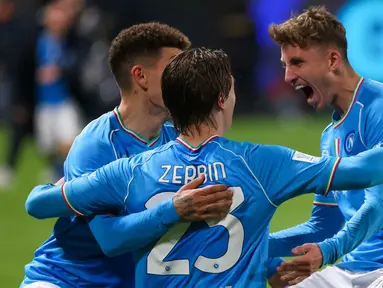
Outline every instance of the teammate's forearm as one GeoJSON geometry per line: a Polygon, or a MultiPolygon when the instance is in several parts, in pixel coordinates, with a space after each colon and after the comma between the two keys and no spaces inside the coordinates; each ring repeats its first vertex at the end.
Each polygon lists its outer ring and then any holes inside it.
{"type": "Polygon", "coordinates": [[[101,194],[94,188],[96,180],[89,178],[90,176],[81,177],[68,182],[63,185],[54,185],[50,184],[46,185],[41,185],[34,188],[26,200],[25,206],[28,214],[36,218],[41,219],[70,216],[75,215],[84,216],[99,213],[108,213],[116,209],[120,209],[123,205],[123,201],[118,193],[108,193],[107,189],[104,189],[101,194]]]}
{"type": "Polygon", "coordinates": [[[294,227],[277,232],[270,235],[269,240],[269,257],[280,257],[293,256],[292,249],[296,247],[305,243],[317,242],[326,239],[327,234],[325,229],[321,229],[315,226],[315,224],[308,220],[308,222],[298,225],[294,227]]]}
{"type": "Polygon", "coordinates": [[[174,207],[172,199],[170,199],[153,208],[141,212],[125,216],[117,217],[113,217],[106,215],[98,215],[89,221],[89,226],[105,255],[112,257],[141,248],[164,235],[172,225],[180,221],[180,219],[174,207]],[[108,230],[108,234],[104,232],[108,230]]]}
{"type": "Polygon", "coordinates": [[[41,185],[37,186],[32,190],[27,199],[25,205],[26,210],[29,215],[38,219],[42,219],[59,217],[70,216],[76,214],[69,207],[65,201],[62,194],[62,185],[56,185],[49,184],[45,185],[41,185]]]}
{"type": "Polygon", "coordinates": [[[319,242],[331,237],[341,229],[344,223],[344,219],[343,216],[337,207],[323,206],[313,205],[312,214],[310,220],[300,225],[271,234],[269,238],[269,257],[279,257],[292,256],[292,249],[305,243],[319,242]]]}
{"type": "Polygon", "coordinates": [[[335,172],[331,187],[332,190],[350,190],[363,189],[377,185],[383,184],[383,148],[378,148],[369,150],[352,157],[342,158],[335,172]]]}
{"type": "Polygon", "coordinates": [[[383,206],[382,199],[378,198],[371,198],[366,200],[362,206],[352,218],[346,223],[345,227],[332,238],[326,240],[318,244],[322,252],[323,260],[322,265],[333,264],[341,257],[355,249],[356,247],[369,238],[381,228],[383,223],[383,218],[382,214],[383,206]]]}
{"type": "Polygon", "coordinates": [[[105,167],[109,167],[110,164],[98,170],[96,176],[93,174],[86,176],[77,178],[64,184],[63,189],[63,197],[71,209],[78,215],[82,216],[103,213],[103,214],[112,213],[119,211],[124,208],[125,204],[124,198],[127,190],[126,185],[122,185],[116,186],[116,183],[120,183],[125,181],[125,179],[112,175],[111,177],[104,177],[99,175],[105,172],[105,167]]]}

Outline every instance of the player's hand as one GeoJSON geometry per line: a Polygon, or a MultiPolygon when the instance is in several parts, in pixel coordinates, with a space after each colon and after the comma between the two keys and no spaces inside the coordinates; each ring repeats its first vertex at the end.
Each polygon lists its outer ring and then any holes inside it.
{"type": "Polygon", "coordinates": [[[284,288],[288,286],[289,284],[287,280],[283,281],[281,278],[282,274],[279,272],[278,272],[273,275],[273,276],[268,279],[268,284],[273,288],[284,288]]]}
{"type": "Polygon", "coordinates": [[[289,285],[294,285],[302,281],[313,273],[317,271],[321,266],[323,261],[323,256],[320,249],[318,245],[313,243],[306,244],[297,247],[292,250],[292,254],[299,255],[304,254],[304,255],[284,262],[279,266],[277,270],[284,275],[280,278],[283,280],[288,281],[289,285]]]}
{"type": "Polygon", "coordinates": [[[224,185],[223,184],[211,185],[201,188],[196,188],[205,182],[205,175],[203,174],[197,178],[182,187],[174,196],[173,201],[176,210],[182,221],[198,221],[210,219],[221,219],[225,217],[229,211],[232,202],[233,192],[224,185]]]}
{"type": "MultiPolygon", "coordinates": [[[[311,276],[312,273],[308,271],[281,271],[277,273],[279,274],[272,276],[277,276],[280,278],[280,282],[276,282],[280,285],[275,287],[283,287],[295,285],[299,283],[305,279],[311,276]]],[[[270,281],[270,285],[274,288],[274,287],[270,281]]]]}

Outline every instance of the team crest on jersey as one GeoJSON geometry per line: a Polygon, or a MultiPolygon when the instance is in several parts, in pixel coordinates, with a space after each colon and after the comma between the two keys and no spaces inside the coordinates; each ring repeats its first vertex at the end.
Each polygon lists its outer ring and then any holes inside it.
{"type": "Polygon", "coordinates": [[[356,132],[352,131],[348,133],[345,140],[344,147],[345,151],[348,153],[350,153],[352,150],[354,145],[355,139],[355,133],[356,132]]]}

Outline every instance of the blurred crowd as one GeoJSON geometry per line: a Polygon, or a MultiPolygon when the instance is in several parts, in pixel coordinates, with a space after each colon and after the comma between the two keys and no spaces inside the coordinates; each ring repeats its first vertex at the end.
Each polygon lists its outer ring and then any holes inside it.
{"type": "Polygon", "coordinates": [[[69,0],[39,1],[24,1],[0,0],[0,100],[1,120],[9,126],[8,148],[5,165],[0,168],[0,186],[7,186],[11,184],[23,141],[32,131],[38,144],[39,152],[49,165],[43,176],[47,182],[62,176],[63,161],[75,137],[86,123],[115,106],[119,99],[119,92],[107,65],[108,49],[109,43],[114,34],[124,23],[119,23],[118,18],[111,18],[109,13],[113,13],[95,1],[69,0]]]}
{"type": "Polygon", "coordinates": [[[7,187],[12,183],[23,142],[29,134],[35,137],[40,156],[49,164],[40,181],[53,181],[60,178],[63,173],[63,162],[74,138],[89,121],[118,105],[119,99],[119,92],[108,66],[108,51],[109,43],[120,30],[139,22],[152,21],[164,22],[178,28],[188,35],[195,46],[206,46],[216,48],[224,48],[232,58],[234,74],[237,74],[238,92],[249,97],[239,99],[238,110],[251,110],[253,105],[252,64],[255,53],[253,25],[246,21],[247,1],[219,1],[219,6],[217,1],[191,0],[180,1],[168,0],[159,3],[154,0],[137,1],[133,0],[116,1],[94,0],[0,0],[0,121],[8,127],[7,147],[5,163],[0,168],[0,187],[7,187]]]}

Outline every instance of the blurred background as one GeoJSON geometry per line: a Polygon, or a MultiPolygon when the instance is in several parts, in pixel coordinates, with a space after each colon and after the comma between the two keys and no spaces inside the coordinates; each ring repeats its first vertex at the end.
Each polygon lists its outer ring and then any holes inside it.
{"type": "MultiPolygon", "coordinates": [[[[115,107],[119,101],[119,94],[107,64],[108,45],[120,30],[137,23],[149,21],[160,21],[176,27],[189,36],[194,46],[201,46],[224,49],[231,58],[237,86],[237,104],[234,124],[228,136],[232,139],[284,145],[312,154],[319,154],[319,140],[321,132],[330,120],[330,112],[317,114],[305,103],[305,99],[284,84],[279,49],[268,37],[267,28],[270,23],[285,21],[294,11],[299,12],[311,5],[323,4],[345,24],[349,45],[349,59],[354,68],[363,76],[383,82],[383,0],[215,0],[112,0],[61,0],[57,1],[19,0],[0,0],[0,258],[0,287],[17,287],[23,278],[23,266],[32,259],[34,250],[49,236],[54,221],[39,221],[28,217],[24,209],[24,202],[28,193],[35,185],[57,180],[62,171],[63,160],[71,144],[71,139],[91,120],[115,107]],[[67,128],[63,132],[53,128],[64,118],[67,128]]],[[[285,228],[307,220],[310,214],[312,195],[294,199],[282,205],[273,219],[272,226],[273,231],[285,228]]]]}

